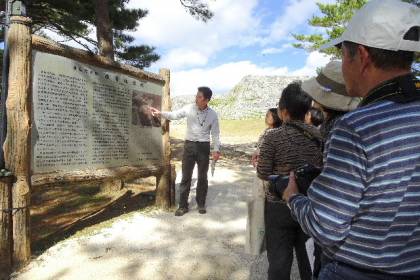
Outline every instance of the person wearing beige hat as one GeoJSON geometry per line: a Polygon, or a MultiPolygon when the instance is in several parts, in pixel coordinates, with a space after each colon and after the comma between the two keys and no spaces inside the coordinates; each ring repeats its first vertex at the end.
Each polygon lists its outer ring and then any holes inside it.
{"type": "Polygon", "coordinates": [[[342,65],[341,61],[335,60],[328,63],[320,72],[316,77],[303,81],[302,86],[302,90],[308,94],[314,101],[314,106],[323,112],[325,120],[321,127],[321,134],[325,141],[334,124],[339,118],[347,112],[356,109],[360,102],[360,98],[355,97],[351,97],[347,94],[341,69],[342,65]]]}
{"type": "Polygon", "coordinates": [[[299,223],[304,231],[322,246],[323,258],[319,280],[334,279],[356,279],[360,280],[381,279],[420,279],[420,92],[420,82],[410,70],[416,53],[420,51],[420,7],[397,0],[371,0],[353,16],[342,36],[325,46],[335,46],[341,48],[343,57],[342,70],[347,93],[351,96],[363,98],[359,107],[339,119],[332,130],[327,144],[322,172],[312,183],[306,196],[299,194],[293,172],[289,177],[289,183],[282,197],[289,205],[292,215],[299,223]]]}
{"type": "MultiPolygon", "coordinates": [[[[320,72],[317,76],[304,81],[302,84],[302,90],[308,94],[313,99],[314,107],[319,108],[324,114],[325,120],[320,129],[321,135],[324,142],[324,147],[328,139],[328,136],[335,124],[344,114],[357,108],[360,102],[360,98],[348,96],[345,86],[344,79],[342,73],[342,65],[341,61],[335,60],[328,63],[320,72]]],[[[316,279],[318,277],[321,267],[321,247],[315,243],[314,246],[314,257],[313,274],[316,279]]]]}

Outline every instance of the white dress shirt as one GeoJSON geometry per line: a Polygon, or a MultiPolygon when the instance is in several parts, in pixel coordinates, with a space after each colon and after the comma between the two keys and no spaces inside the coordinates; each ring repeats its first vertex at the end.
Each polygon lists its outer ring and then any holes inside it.
{"type": "Polygon", "coordinates": [[[191,141],[206,142],[210,142],[210,133],[213,146],[213,151],[220,151],[220,144],[219,135],[220,133],[218,117],[217,113],[209,107],[201,111],[195,104],[191,104],[186,106],[179,110],[171,112],[163,112],[161,113],[163,117],[169,120],[177,120],[183,118],[187,118],[187,129],[185,139],[191,141]]]}

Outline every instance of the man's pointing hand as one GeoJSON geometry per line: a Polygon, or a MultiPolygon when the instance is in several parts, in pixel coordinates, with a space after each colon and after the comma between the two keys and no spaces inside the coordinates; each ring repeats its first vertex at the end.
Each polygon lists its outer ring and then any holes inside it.
{"type": "Polygon", "coordinates": [[[149,109],[152,115],[155,116],[159,117],[161,115],[161,111],[158,110],[158,109],[151,107],[149,107],[149,109]]]}

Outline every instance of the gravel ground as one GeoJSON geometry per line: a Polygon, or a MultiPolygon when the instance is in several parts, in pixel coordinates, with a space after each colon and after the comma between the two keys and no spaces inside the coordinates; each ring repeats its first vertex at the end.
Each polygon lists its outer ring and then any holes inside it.
{"type": "MultiPolygon", "coordinates": [[[[266,279],[267,262],[265,254],[257,257],[244,254],[246,219],[246,201],[251,198],[251,188],[254,182],[254,170],[250,167],[239,167],[232,163],[217,166],[215,178],[209,177],[209,189],[207,203],[207,215],[198,214],[195,201],[195,187],[192,188],[190,208],[190,212],[182,217],[175,217],[172,212],[166,212],[153,209],[128,214],[87,229],[71,238],[57,244],[46,251],[21,271],[13,275],[13,280],[62,279],[102,279],[150,279],[155,280],[166,279],[170,280],[205,279],[250,279],[255,280],[266,279]]],[[[294,265],[292,279],[298,279],[296,265],[294,265]]]]}

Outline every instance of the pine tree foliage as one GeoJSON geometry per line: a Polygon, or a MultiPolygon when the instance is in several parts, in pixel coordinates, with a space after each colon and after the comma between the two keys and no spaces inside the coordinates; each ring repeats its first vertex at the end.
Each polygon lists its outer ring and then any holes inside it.
{"type": "MultiPolygon", "coordinates": [[[[355,12],[368,2],[367,0],[337,0],[336,3],[329,4],[317,3],[320,13],[320,15],[313,16],[308,22],[310,26],[315,28],[317,32],[313,34],[292,34],[297,41],[294,45],[294,47],[303,49],[310,51],[319,50],[322,45],[331,40],[340,37],[344,31],[346,26],[355,12]]],[[[334,58],[341,58],[341,52],[335,47],[320,51],[330,55],[334,58]]],[[[418,74],[420,74],[420,55],[417,55],[416,63],[413,66],[413,70],[418,74]]],[[[411,3],[420,7],[420,0],[405,0],[403,1],[411,3]]]]}
{"type": "Polygon", "coordinates": [[[179,0],[181,4],[190,14],[191,15],[198,20],[203,20],[201,21],[206,22],[209,20],[213,17],[213,13],[209,8],[207,4],[202,2],[201,0],[179,0]]]}
{"type": "MultiPolygon", "coordinates": [[[[75,42],[82,48],[94,53],[98,54],[98,45],[97,38],[91,36],[95,30],[96,26],[95,0],[25,0],[28,16],[32,18],[33,24],[33,33],[46,36],[46,29],[59,34],[65,39],[61,42],[71,41],[75,42]]],[[[151,64],[159,59],[159,55],[155,53],[155,48],[148,45],[137,45],[134,41],[134,37],[127,33],[141,27],[140,20],[148,15],[148,11],[144,9],[135,9],[127,7],[129,0],[108,0],[109,15],[112,27],[112,34],[114,51],[116,59],[140,68],[149,67],[151,64]]],[[[208,5],[199,0],[179,0],[184,8],[194,17],[199,20],[206,21],[212,18],[213,14],[209,9],[208,5]]],[[[0,0],[0,7],[4,10],[6,0],[0,0]]],[[[0,41],[4,40],[2,34],[0,34],[0,41]]]]}

